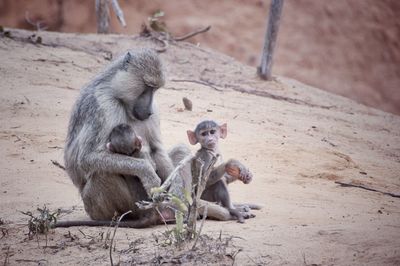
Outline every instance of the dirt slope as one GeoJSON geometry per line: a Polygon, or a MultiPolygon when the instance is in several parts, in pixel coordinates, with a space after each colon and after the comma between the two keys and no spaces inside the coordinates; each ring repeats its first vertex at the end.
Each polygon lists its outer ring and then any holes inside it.
{"type": "MultiPolygon", "coordinates": [[[[185,43],[171,45],[166,53],[160,54],[167,68],[168,82],[158,93],[157,99],[161,115],[161,124],[164,142],[167,147],[186,141],[185,132],[203,118],[211,118],[228,123],[229,133],[221,148],[225,158],[233,157],[242,160],[253,171],[255,178],[250,185],[234,184],[229,188],[236,202],[256,202],[265,205],[263,210],[255,212],[257,217],[244,223],[206,221],[203,231],[216,237],[221,233],[234,236],[234,245],[243,249],[236,257],[236,265],[302,265],[399,265],[400,227],[400,199],[383,194],[362,189],[340,187],[335,181],[350,182],[385,192],[400,194],[400,117],[373,109],[284,77],[278,77],[272,82],[263,82],[257,79],[254,68],[242,64],[227,56],[185,43]],[[189,97],[195,106],[192,112],[180,112],[183,96],[189,97]],[[205,85],[189,81],[202,81],[205,85]]],[[[84,235],[75,228],[53,230],[48,237],[48,249],[42,236],[39,243],[27,239],[26,217],[18,211],[32,210],[45,204],[52,209],[61,208],[72,212],[62,218],[86,218],[77,190],[62,170],[52,165],[51,159],[63,163],[62,155],[69,114],[80,88],[108,62],[107,58],[129,48],[156,45],[145,39],[114,35],[106,36],[48,33],[41,33],[42,44],[32,44],[28,39],[32,32],[11,30],[11,38],[0,38],[0,146],[2,150],[0,164],[0,218],[7,223],[1,226],[4,235],[0,240],[0,261],[9,261],[11,265],[34,263],[53,265],[64,263],[68,265],[109,264],[108,253],[95,239],[106,232],[107,228],[80,228],[84,235]]],[[[163,232],[165,228],[160,226],[145,230],[119,229],[116,236],[117,245],[114,257],[125,263],[135,256],[135,252],[117,254],[122,250],[127,250],[136,238],[149,238],[155,232],[163,232]]],[[[138,244],[141,252],[146,249],[157,254],[157,247],[138,244]]]]}

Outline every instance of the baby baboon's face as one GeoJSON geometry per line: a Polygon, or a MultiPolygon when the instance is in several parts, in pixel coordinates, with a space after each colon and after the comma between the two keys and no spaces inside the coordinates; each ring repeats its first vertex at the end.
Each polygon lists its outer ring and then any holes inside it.
{"type": "Polygon", "coordinates": [[[136,135],[131,126],[125,124],[121,124],[113,128],[110,134],[109,141],[107,144],[107,148],[112,152],[122,154],[129,156],[133,156],[138,153],[139,153],[142,147],[142,141],[141,137],[136,135]]]}

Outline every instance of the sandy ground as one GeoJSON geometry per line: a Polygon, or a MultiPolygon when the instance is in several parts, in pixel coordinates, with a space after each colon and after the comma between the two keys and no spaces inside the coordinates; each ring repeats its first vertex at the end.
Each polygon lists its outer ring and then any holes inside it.
{"type": "MultiPolygon", "coordinates": [[[[253,212],[258,216],[245,223],[206,221],[202,232],[218,237],[221,231],[224,236],[234,236],[234,247],[242,249],[234,263],[239,265],[400,265],[400,199],[381,193],[358,188],[339,186],[335,181],[357,184],[385,192],[400,194],[400,117],[358,104],[348,99],[325,92],[284,77],[277,77],[273,82],[264,82],[257,79],[254,68],[242,64],[227,56],[186,43],[172,44],[166,53],[160,54],[167,68],[168,82],[156,95],[161,115],[162,135],[167,148],[181,142],[187,143],[185,132],[203,118],[210,118],[229,123],[229,136],[220,145],[225,158],[236,158],[244,162],[254,173],[254,181],[248,185],[234,184],[229,188],[236,202],[254,202],[264,205],[263,210],[253,212]],[[193,112],[181,111],[183,96],[190,98],[194,105],[193,112]],[[191,82],[192,80],[213,84],[214,88],[191,82]],[[191,81],[187,82],[171,81],[177,79],[191,81]]],[[[81,87],[105,65],[110,54],[115,55],[128,48],[156,45],[144,39],[113,35],[107,36],[41,33],[43,45],[29,43],[27,39],[31,32],[12,30],[13,39],[0,37],[0,79],[0,143],[1,151],[0,170],[0,218],[4,221],[0,243],[0,261],[7,265],[31,264],[50,265],[104,265],[109,264],[108,250],[103,248],[98,239],[108,228],[73,228],[52,230],[48,236],[48,248],[42,235],[38,241],[27,239],[27,217],[19,211],[32,211],[45,205],[52,209],[60,208],[71,211],[63,219],[86,218],[78,192],[64,172],[50,162],[55,160],[63,164],[63,148],[70,111],[81,87]]],[[[148,229],[118,229],[115,240],[117,244],[114,259],[127,263],[136,253],[123,253],[135,239],[149,239],[153,233],[164,232],[165,226],[160,226],[148,229]]],[[[143,244],[139,247],[157,253],[157,247],[143,244]]]]}

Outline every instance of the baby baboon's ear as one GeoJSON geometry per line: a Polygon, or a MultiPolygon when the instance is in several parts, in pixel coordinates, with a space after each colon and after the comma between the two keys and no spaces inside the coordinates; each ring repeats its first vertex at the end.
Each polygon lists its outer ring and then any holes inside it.
{"type": "Polygon", "coordinates": [[[226,138],[227,134],[227,123],[222,124],[219,128],[220,130],[220,136],[222,139],[226,138]]]}
{"type": "Polygon", "coordinates": [[[111,152],[115,152],[114,148],[111,143],[112,142],[108,142],[106,145],[106,148],[111,152]]]}
{"type": "Polygon", "coordinates": [[[133,141],[133,144],[135,148],[139,151],[141,150],[142,146],[142,138],[140,136],[136,136],[133,141]]]}
{"type": "Polygon", "coordinates": [[[190,144],[193,145],[197,144],[198,142],[195,132],[191,131],[192,130],[187,130],[187,134],[190,144]]]}

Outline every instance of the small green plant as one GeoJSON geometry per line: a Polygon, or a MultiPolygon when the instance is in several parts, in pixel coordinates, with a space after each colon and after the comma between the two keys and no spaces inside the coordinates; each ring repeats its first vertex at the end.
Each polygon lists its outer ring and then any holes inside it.
{"type": "Polygon", "coordinates": [[[148,18],[149,25],[151,29],[157,32],[168,32],[166,24],[162,19],[163,18],[165,14],[163,11],[159,10],[152,15],[152,16],[148,18]]]}

